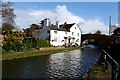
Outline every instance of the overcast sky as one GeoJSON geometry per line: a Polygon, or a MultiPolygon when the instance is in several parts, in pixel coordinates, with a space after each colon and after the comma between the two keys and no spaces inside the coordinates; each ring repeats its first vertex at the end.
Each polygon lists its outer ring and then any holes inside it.
{"type": "Polygon", "coordinates": [[[17,16],[15,20],[16,24],[22,29],[23,28],[31,27],[29,25],[33,24],[31,23],[37,23],[35,24],[41,23],[39,22],[45,18],[49,18],[53,23],[57,20],[62,24],[66,21],[68,23],[75,23],[79,24],[80,27],[83,33],[94,33],[98,30],[102,31],[103,33],[108,34],[108,26],[109,16],[112,16],[112,24],[117,24],[118,22],[118,3],[116,2],[15,2],[13,5],[14,10],[15,8],[15,13],[17,16]]]}

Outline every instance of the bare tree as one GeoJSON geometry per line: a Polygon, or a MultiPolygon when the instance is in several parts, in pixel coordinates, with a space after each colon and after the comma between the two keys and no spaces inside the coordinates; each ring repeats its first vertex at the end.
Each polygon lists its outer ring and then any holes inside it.
{"type": "Polygon", "coordinates": [[[2,15],[2,30],[4,31],[9,30],[13,30],[15,28],[15,24],[14,20],[16,16],[14,13],[14,9],[12,7],[13,3],[10,2],[4,3],[1,2],[0,4],[2,7],[2,9],[0,11],[2,15]]]}

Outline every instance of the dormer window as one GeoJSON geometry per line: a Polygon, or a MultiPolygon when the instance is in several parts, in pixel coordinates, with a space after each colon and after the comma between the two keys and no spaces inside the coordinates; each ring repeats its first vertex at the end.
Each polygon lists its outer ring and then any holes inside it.
{"type": "Polygon", "coordinates": [[[55,34],[57,34],[57,31],[54,31],[55,34]]]}

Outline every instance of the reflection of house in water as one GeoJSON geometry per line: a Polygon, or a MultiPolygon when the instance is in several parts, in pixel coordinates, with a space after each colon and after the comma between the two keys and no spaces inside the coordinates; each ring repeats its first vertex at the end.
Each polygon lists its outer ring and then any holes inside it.
{"type": "Polygon", "coordinates": [[[31,25],[31,28],[25,29],[27,30],[24,30],[26,35],[28,35],[28,36],[32,34],[35,38],[42,39],[48,39],[50,40],[50,44],[54,46],[61,46],[66,45],[64,46],[76,45],[80,45],[81,43],[81,31],[78,25],[74,23],[68,24],[66,22],[63,24],[59,25],[59,23],[60,22],[56,21],[56,25],[51,25],[49,19],[45,19],[41,21],[42,25],[34,24],[31,25]],[[32,29],[32,32],[29,30],[32,29]]]}

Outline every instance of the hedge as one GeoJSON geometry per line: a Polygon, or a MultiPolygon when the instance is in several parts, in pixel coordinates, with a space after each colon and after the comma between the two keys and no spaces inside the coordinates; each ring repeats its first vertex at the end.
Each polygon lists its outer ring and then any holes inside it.
{"type": "Polygon", "coordinates": [[[25,45],[25,46],[27,49],[31,48],[31,38],[25,38],[23,41],[25,45]]]}
{"type": "Polygon", "coordinates": [[[49,41],[47,40],[39,40],[39,38],[36,42],[36,44],[37,48],[44,47],[49,47],[50,45],[49,46],[49,41]]]}
{"type": "MultiPolygon", "coordinates": [[[[50,40],[45,40],[33,38],[33,47],[36,48],[45,47],[49,47],[50,46],[49,41],[50,40]]],[[[24,43],[27,49],[31,48],[31,38],[25,38],[24,41],[24,43]]]]}

